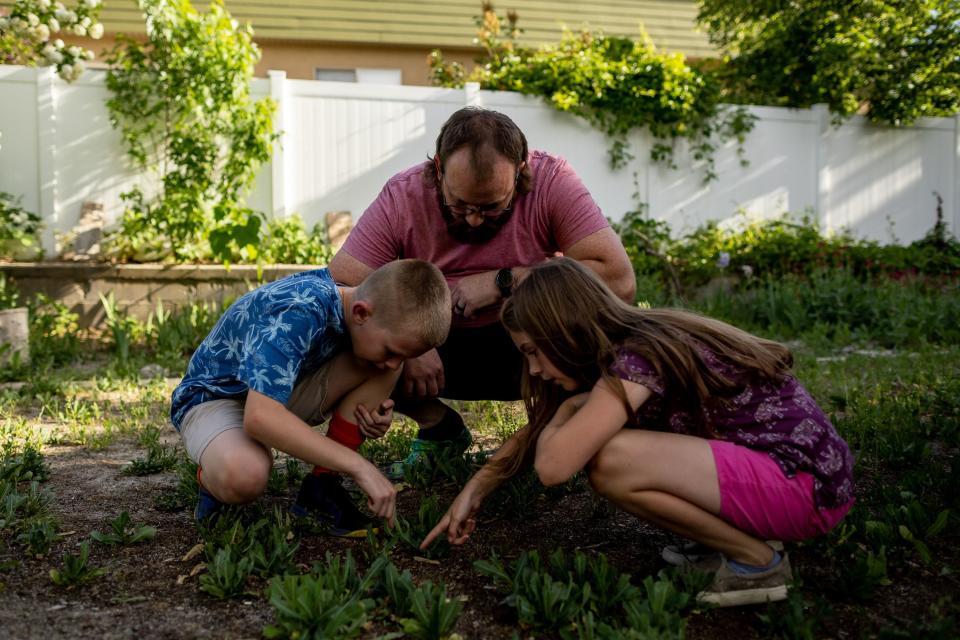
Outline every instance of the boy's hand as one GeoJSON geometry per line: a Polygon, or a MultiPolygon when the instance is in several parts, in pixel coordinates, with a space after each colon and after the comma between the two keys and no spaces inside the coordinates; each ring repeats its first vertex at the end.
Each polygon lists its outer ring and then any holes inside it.
{"type": "Polygon", "coordinates": [[[379,438],[383,436],[389,428],[392,421],[394,402],[393,400],[387,399],[380,404],[376,411],[372,412],[368,411],[363,405],[358,404],[354,413],[354,416],[359,427],[361,434],[367,438],[379,438]]]}
{"type": "Polygon", "coordinates": [[[364,460],[365,464],[361,471],[354,476],[355,481],[368,498],[367,505],[370,511],[379,517],[386,519],[391,529],[395,524],[396,490],[392,482],[385,477],[373,464],[364,460]]]}

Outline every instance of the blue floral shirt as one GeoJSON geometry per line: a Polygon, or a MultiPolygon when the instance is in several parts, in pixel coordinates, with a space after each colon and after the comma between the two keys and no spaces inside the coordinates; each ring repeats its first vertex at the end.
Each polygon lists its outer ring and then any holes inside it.
{"type": "Polygon", "coordinates": [[[287,402],[300,375],[314,372],[337,353],[349,346],[340,294],[327,268],[288,276],[245,294],[230,306],[192,356],[185,376],[172,395],[171,419],[175,428],[179,431],[183,418],[192,407],[209,400],[245,397],[249,389],[253,389],[283,404],[287,402]]]}

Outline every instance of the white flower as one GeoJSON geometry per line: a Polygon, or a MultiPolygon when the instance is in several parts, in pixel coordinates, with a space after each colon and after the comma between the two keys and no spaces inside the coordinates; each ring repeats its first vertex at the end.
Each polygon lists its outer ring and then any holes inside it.
{"type": "Polygon", "coordinates": [[[102,23],[94,23],[89,30],[89,34],[91,38],[95,39],[99,39],[102,37],[104,30],[102,23]]]}
{"type": "Polygon", "coordinates": [[[55,11],[59,12],[60,11],[65,11],[65,7],[63,3],[58,0],[54,3],[54,7],[55,11]]]}
{"type": "Polygon", "coordinates": [[[93,60],[95,57],[95,53],[91,50],[86,50],[85,53],[85,58],[88,60],[93,60]]]}
{"type": "Polygon", "coordinates": [[[68,81],[72,79],[73,69],[72,65],[68,64],[64,64],[66,65],[61,66],[59,72],[60,77],[68,81]]]}
{"type": "Polygon", "coordinates": [[[78,17],[76,13],[75,12],[71,10],[72,11],[67,11],[68,17],[68,22],[72,23],[76,23],[78,21],[78,17]]]}
{"type": "Polygon", "coordinates": [[[50,64],[58,64],[63,62],[64,57],[61,52],[54,48],[49,45],[44,48],[44,55],[50,64]]]}
{"type": "Polygon", "coordinates": [[[43,9],[49,9],[51,5],[52,4],[50,0],[39,0],[38,5],[43,9]]]}
{"type": "Polygon", "coordinates": [[[49,39],[50,35],[50,30],[47,25],[41,24],[36,29],[37,37],[41,42],[45,42],[49,39]]]}
{"type": "Polygon", "coordinates": [[[55,17],[59,22],[66,23],[70,22],[69,19],[69,12],[60,5],[60,7],[56,9],[54,13],[55,17]]]}
{"type": "Polygon", "coordinates": [[[80,21],[80,25],[87,29],[89,28],[92,22],[91,18],[88,16],[84,16],[80,21]]]}
{"type": "Polygon", "coordinates": [[[74,63],[73,68],[73,75],[74,79],[78,78],[84,72],[86,68],[85,63],[79,60],[74,63]]]}
{"type": "Polygon", "coordinates": [[[58,49],[62,50],[64,47],[64,41],[61,39],[56,39],[53,43],[54,46],[58,49]]]}
{"type": "Polygon", "coordinates": [[[750,278],[753,274],[753,269],[751,265],[742,265],[741,268],[744,276],[750,278]]]}
{"type": "Polygon", "coordinates": [[[82,0],[81,4],[83,4],[91,8],[94,8],[100,5],[100,0],[82,0]]]}
{"type": "Polygon", "coordinates": [[[79,24],[75,25],[73,30],[74,34],[81,37],[86,36],[87,32],[86,28],[79,24]]]}
{"type": "Polygon", "coordinates": [[[67,50],[67,54],[71,57],[75,58],[79,58],[81,56],[82,50],[81,48],[75,45],[71,45],[67,50]]]}
{"type": "Polygon", "coordinates": [[[59,21],[55,18],[49,18],[48,25],[51,32],[59,31],[61,27],[60,26],[59,21]]]}
{"type": "Polygon", "coordinates": [[[27,16],[27,21],[31,27],[35,27],[39,24],[39,20],[38,16],[30,12],[27,16]]]}
{"type": "Polygon", "coordinates": [[[3,16],[0,16],[0,31],[1,31],[7,27],[9,23],[9,19],[3,16]]]}

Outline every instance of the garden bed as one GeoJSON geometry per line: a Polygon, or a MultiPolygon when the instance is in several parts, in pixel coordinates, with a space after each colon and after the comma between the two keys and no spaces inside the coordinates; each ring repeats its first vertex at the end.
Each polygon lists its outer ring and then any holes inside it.
{"type": "Polygon", "coordinates": [[[40,292],[78,314],[81,327],[96,325],[104,319],[100,296],[113,293],[118,307],[139,320],[146,320],[160,301],[169,310],[202,301],[220,304],[241,295],[258,284],[319,267],[306,265],[268,265],[260,267],[253,265],[208,265],[116,264],[61,262],[42,262],[38,263],[0,263],[0,273],[14,279],[26,299],[40,292]]]}
{"type": "MultiPolygon", "coordinates": [[[[32,381],[0,389],[5,438],[41,439],[49,477],[40,487],[52,497],[48,508],[61,533],[48,552],[37,558],[18,545],[9,546],[0,561],[0,630],[19,638],[84,637],[205,637],[254,638],[275,621],[267,578],[249,576],[240,595],[222,601],[201,590],[205,554],[190,551],[204,540],[194,525],[189,503],[170,510],[184,477],[176,468],[138,477],[125,472],[134,459],[144,460],[151,449],[176,447],[176,460],[183,460],[177,437],[167,424],[167,398],[177,380],[104,377],[107,362],[79,368],[71,382],[32,381]],[[156,527],[156,538],[129,547],[92,544],[89,564],[107,571],[84,585],[55,586],[49,577],[93,530],[108,531],[110,520],[127,510],[133,523],[156,527]]],[[[811,545],[788,548],[802,582],[791,602],[726,610],[687,608],[683,614],[686,638],[874,637],[881,633],[944,630],[951,637],[960,585],[955,571],[959,560],[957,527],[950,526],[924,540],[932,557],[926,561],[897,533],[885,542],[888,561],[882,581],[859,575],[842,536],[863,537],[848,530],[811,545]]],[[[925,487],[943,486],[957,460],[957,398],[953,396],[960,358],[956,347],[906,353],[809,352],[799,344],[799,372],[859,452],[858,506],[847,522],[854,528],[883,513],[885,485],[899,486],[903,473],[924,473],[925,487]],[[913,426],[924,424],[939,445],[919,452],[913,426]],[[892,439],[888,451],[872,438],[888,430],[892,439]],[[930,391],[929,381],[946,376],[947,386],[930,391]]],[[[580,481],[555,490],[505,491],[481,511],[479,529],[467,545],[426,557],[400,543],[391,548],[389,559],[401,571],[410,571],[416,584],[444,582],[449,595],[462,601],[463,609],[453,629],[464,638],[499,638],[559,635],[523,627],[493,580],[473,564],[497,554],[508,561],[535,549],[545,558],[558,548],[571,557],[578,549],[593,559],[604,553],[615,571],[627,573],[638,588],[664,568],[658,551],[675,538],[611,508],[580,481]]],[[[364,572],[378,553],[367,540],[345,540],[298,528],[290,539],[299,542],[291,570],[305,574],[329,552],[341,558],[348,550],[364,572]]],[[[477,448],[489,449],[522,423],[521,407],[514,403],[464,403],[460,408],[478,436],[477,448]]],[[[412,478],[399,497],[399,515],[415,527],[419,507],[432,495],[442,508],[455,494],[457,482],[441,473],[432,478],[412,478]]],[[[306,466],[290,467],[281,455],[272,491],[240,518],[247,523],[273,518],[274,506],[285,512],[296,492],[296,477],[306,466]]],[[[387,600],[379,599],[359,637],[378,638],[401,628],[387,600]]],[[[367,452],[382,463],[401,451],[415,431],[412,424],[401,419],[390,438],[367,452]]],[[[922,517],[933,518],[942,506],[933,493],[920,497],[932,512],[922,517]]],[[[909,498],[888,508],[906,510],[909,498]]]]}

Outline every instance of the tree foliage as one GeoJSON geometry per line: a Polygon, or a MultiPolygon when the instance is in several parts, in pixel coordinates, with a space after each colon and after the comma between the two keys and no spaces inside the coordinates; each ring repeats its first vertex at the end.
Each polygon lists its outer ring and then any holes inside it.
{"type": "Polygon", "coordinates": [[[834,113],[844,116],[863,111],[873,122],[897,125],[909,124],[920,116],[950,116],[960,111],[960,4],[955,0],[793,0],[702,0],[698,20],[725,55],[722,71],[729,99],[738,102],[803,108],[826,102],[834,113]]]}
{"type": "Polygon", "coordinates": [[[484,3],[482,16],[475,18],[479,34],[475,40],[484,51],[469,75],[460,63],[445,61],[440,50],[431,53],[431,76],[435,85],[458,87],[469,81],[478,82],[483,89],[513,91],[542,97],[557,109],[582,117],[612,140],[610,155],[612,167],[622,167],[631,157],[627,141],[628,134],[635,129],[647,129],[657,140],[651,151],[654,160],[673,166],[673,150],[676,140],[688,141],[694,159],[704,161],[707,180],[715,177],[712,156],[718,140],[733,137],[741,140],[752,127],[752,119],[743,109],[725,109],[719,104],[720,88],[711,75],[690,65],[682,55],[658,52],[647,38],[638,41],[583,31],[579,33],[565,31],[559,43],[534,49],[521,46],[516,42],[520,32],[515,13],[509,13],[505,19],[498,16],[491,3],[484,3]]]}
{"type": "Polygon", "coordinates": [[[107,103],[114,128],[119,128],[129,155],[137,168],[157,177],[156,183],[137,187],[123,196],[128,206],[112,244],[119,256],[149,258],[171,254],[176,260],[191,260],[211,253],[220,260],[256,257],[262,214],[243,206],[259,165],[269,159],[273,141],[272,116],[276,104],[268,98],[253,102],[249,87],[260,52],[252,40],[252,29],[231,19],[221,0],[210,2],[208,13],[199,13],[188,0],[139,0],[146,20],[146,43],[123,37],[111,53],[107,84],[112,95],[107,103]]]}
{"type": "Polygon", "coordinates": [[[0,17],[0,64],[17,64],[29,66],[54,66],[59,76],[68,82],[76,80],[85,71],[85,61],[95,58],[94,51],[75,45],[66,45],[58,35],[69,34],[99,39],[103,34],[103,25],[97,21],[101,7],[101,0],[81,0],[72,8],[68,8],[62,2],[50,0],[15,0],[8,15],[0,17]]]}

